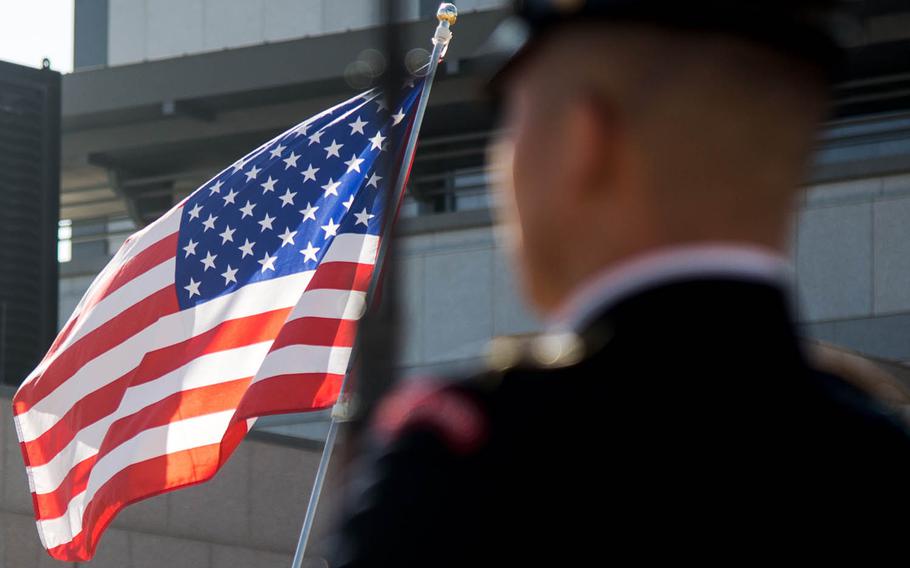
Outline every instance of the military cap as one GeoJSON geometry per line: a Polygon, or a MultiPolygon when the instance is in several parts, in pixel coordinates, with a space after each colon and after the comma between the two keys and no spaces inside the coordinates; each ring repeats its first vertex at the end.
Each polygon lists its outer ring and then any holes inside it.
{"type": "Polygon", "coordinates": [[[609,23],[643,23],[696,32],[727,34],[749,40],[818,66],[832,82],[838,79],[844,56],[836,38],[837,27],[845,14],[839,0],[536,0],[514,0],[513,5],[514,16],[498,30],[492,41],[504,61],[500,66],[494,80],[537,45],[541,37],[566,24],[577,21],[601,21],[609,23]]]}

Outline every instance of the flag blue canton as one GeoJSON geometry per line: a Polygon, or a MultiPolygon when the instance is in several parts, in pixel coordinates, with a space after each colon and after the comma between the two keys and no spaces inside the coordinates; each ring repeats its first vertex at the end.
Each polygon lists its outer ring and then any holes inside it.
{"type": "Polygon", "coordinates": [[[384,185],[394,178],[423,84],[421,79],[410,84],[400,109],[387,110],[382,94],[375,90],[359,95],[303,122],[251,152],[198,189],[184,202],[179,233],[175,278],[179,302],[182,310],[234,291],[247,284],[316,268],[337,235],[352,233],[379,235],[386,207],[384,185]]]}

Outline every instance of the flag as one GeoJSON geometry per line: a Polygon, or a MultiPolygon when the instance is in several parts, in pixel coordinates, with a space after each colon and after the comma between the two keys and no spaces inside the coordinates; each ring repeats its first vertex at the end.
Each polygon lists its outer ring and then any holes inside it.
{"type": "Polygon", "coordinates": [[[412,127],[423,80],[408,85],[401,108],[389,110],[376,90],[352,98],[284,132],[228,167],[151,225],[131,236],[92,284],[42,361],[21,385],[13,399],[14,419],[27,471],[41,543],[55,559],[74,561],[90,560],[103,530],[123,507],[135,501],[211,478],[246,434],[256,416],[321,409],[334,405],[346,370],[376,256],[384,215],[395,212],[398,203],[385,203],[384,187],[401,167],[404,144],[412,127]]]}

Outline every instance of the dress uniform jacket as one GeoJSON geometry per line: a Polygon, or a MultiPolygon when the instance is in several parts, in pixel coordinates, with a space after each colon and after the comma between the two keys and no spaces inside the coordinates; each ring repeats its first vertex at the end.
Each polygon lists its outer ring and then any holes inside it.
{"type": "Polygon", "coordinates": [[[418,382],[389,398],[376,416],[373,447],[356,469],[333,543],[332,566],[603,566],[607,559],[662,560],[707,559],[714,555],[737,561],[780,546],[785,534],[805,542],[806,529],[847,529],[871,523],[887,508],[901,510],[910,478],[910,439],[899,421],[867,395],[839,378],[811,368],[802,350],[785,292],[774,283],[731,278],[690,276],[640,290],[602,309],[577,336],[546,337],[518,352],[494,354],[491,369],[469,379],[452,382],[418,382]]]}

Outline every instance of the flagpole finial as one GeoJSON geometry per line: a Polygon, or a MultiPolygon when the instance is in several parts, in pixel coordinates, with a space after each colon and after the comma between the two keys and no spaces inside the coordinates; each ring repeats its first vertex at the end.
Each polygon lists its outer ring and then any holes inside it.
{"type": "Polygon", "coordinates": [[[441,3],[437,11],[437,19],[441,22],[447,22],[450,26],[456,23],[458,14],[457,7],[452,3],[441,3]]]}

